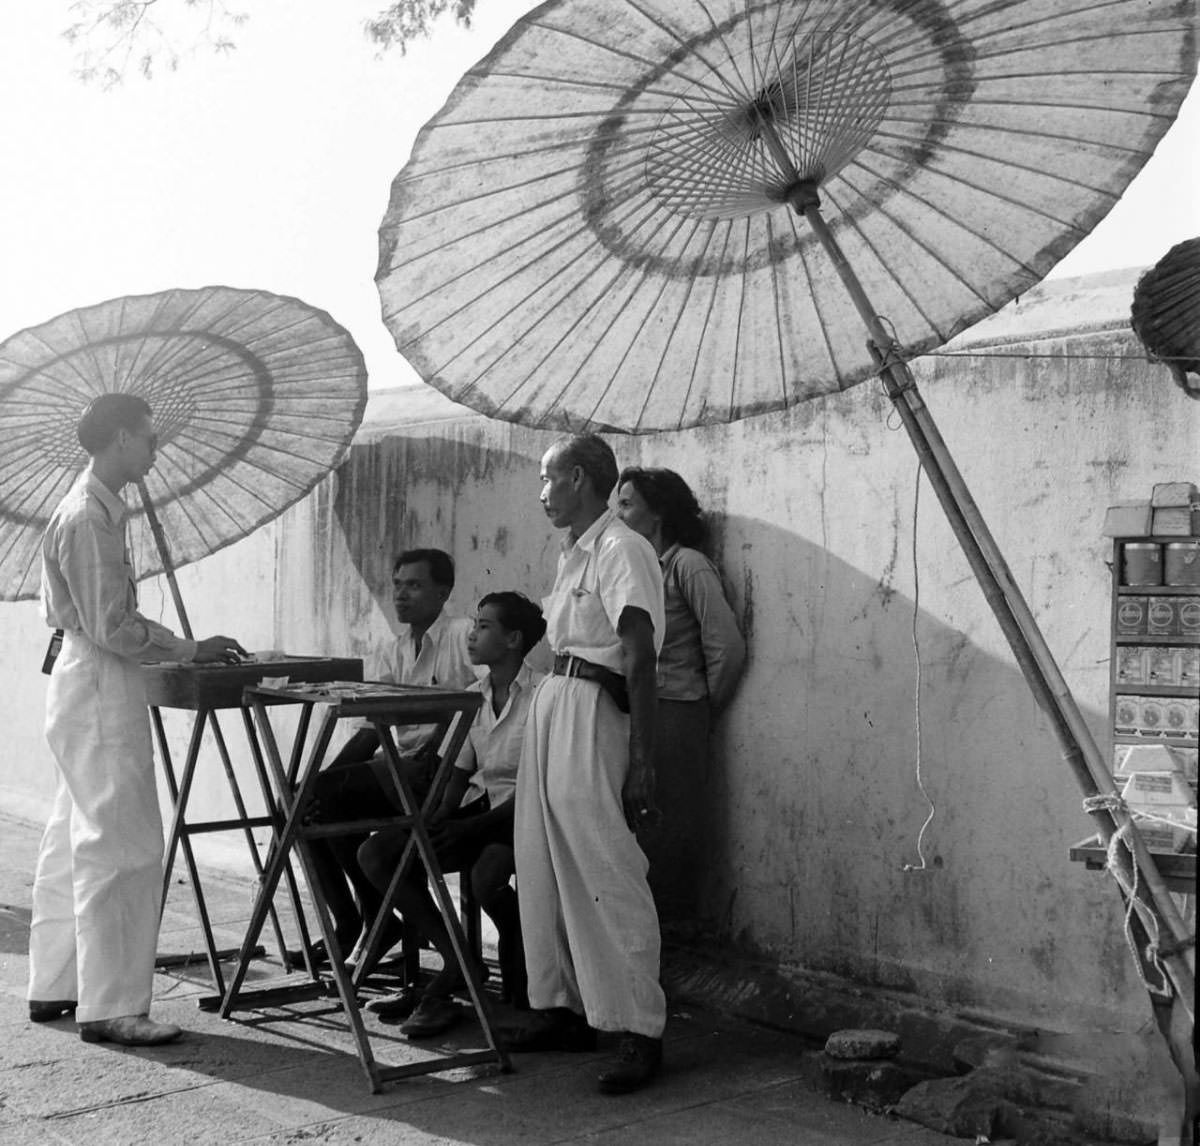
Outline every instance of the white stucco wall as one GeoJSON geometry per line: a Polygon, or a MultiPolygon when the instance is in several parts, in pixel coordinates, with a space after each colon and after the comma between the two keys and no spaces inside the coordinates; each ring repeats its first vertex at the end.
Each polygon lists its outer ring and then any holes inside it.
{"type": "MultiPolygon", "coordinates": [[[[1144,1023],[1147,1008],[1122,936],[1117,894],[1107,879],[1068,861],[1067,848],[1090,831],[1077,788],[925,481],[916,507],[916,457],[877,388],[866,385],[790,411],[722,427],[613,442],[621,462],[666,465],[684,473],[714,515],[717,555],[750,640],[749,668],[740,693],[718,729],[720,763],[710,792],[721,822],[704,880],[706,910],[731,942],[797,967],[841,975],[866,985],[913,990],[941,1003],[1004,1013],[1056,1029],[1144,1023]],[[917,837],[928,808],[917,783],[917,657],[920,665],[920,773],[936,809],[918,866],[917,837]]],[[[1054,284],[972,332],[968,345],[1011,356],[925,359],[915,366],[924,394],[1098,738],[1105,739],[1109,611],[1108,546],[1100,533],[1106,505],[1147,496],[1156,481],[1197,480],[1200,410],[1171,384],[1165,370],[1144,362],[1124,325],[1133,277],[1054,284]]],[[[393,392],[376,397],[349,461],[308,500],[268,529],[180,574],[196,630],[234,632],[252,647],[362,655],[388,631],[390,557],[405,545],[437,545],[452,551],[459,566],[458,612],[491,588],[519,587],[536,597],[549,587],[557,543],[537,505],[539,458],[550,436],[457,412],[439,399],[393,392]]],[[[34,815],[49,792],[40,729],[44,684],[37,672],[46,638],[32,605],[0,608],[6,736],[1,806],[34,815]]],[[[223,781],[213,761],[196,792],[197,814],[216,814],[223,781]]]]}

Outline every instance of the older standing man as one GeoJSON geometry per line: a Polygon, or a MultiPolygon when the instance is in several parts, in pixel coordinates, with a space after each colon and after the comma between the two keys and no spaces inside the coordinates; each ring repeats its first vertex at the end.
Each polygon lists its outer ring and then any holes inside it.
{"type": "Polygon", "coordinates": [[[517,881],[531,1007],[541,1014],[532,1027],[509,1038],[511,1050],[591,1048],[597,1029],[621,1033],[617,1059],[604,1067],[597,1079],[602,1093],[625,1093],[651,1082],[660,1069],[666,999],[659,983],[660,932],[647,877],[647,864],[632,825],[654,815],[653,743],[656,659],[664,630],[663,586],[654,547],[623,523],[607,505],[619,473],[612,450],[595,434],[560,440],[543,456],[541,503],[555,527],[567,530],[552,594],[543,601],[555,666],[534,697],[518,776],[514,827],[517,881]]]}
{"type": "Polygon", "coordinates": [[[157,1044],[178,1038],[181,1028],[148,1019],[160,912],[163,836],[153,766],[151,735],[141,662],[235,662],[245,653],[236,640],[219,635],[198,642],[181,638],[137,612],[133,572],[126,552],[124,486],[145,477],[154,464],[157,440],[148,403],[132,394],[105,394],[91,402],[77,426],[78,439],[91,458],[91,464],[54,512],[43,538],[42,610],[49,627],[64,630],[62,650],[53,666],[47,700],[46,737],[56,761],[56,796],[40,848],[34,884],[30,945],[29,1016],[33,1022],[46,1022],[76,1011],[82,1040],[136,1046],[157,1044]]]}

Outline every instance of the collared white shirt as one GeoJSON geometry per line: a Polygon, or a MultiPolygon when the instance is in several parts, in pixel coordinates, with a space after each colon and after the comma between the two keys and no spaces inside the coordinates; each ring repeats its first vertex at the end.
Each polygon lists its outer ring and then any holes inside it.
{"type": "Polygon", "coordinates": [[[508,698],[499,715],[494,712],[492,684],[490,674],[470,687],[483,693],[484,701],[473,722],[455,766],[471,774],[471,782],[463,800],[464,805],[487,794],[492,808],[513,799],[526,724],[535,688],[545,676],[524,662],[510,685],[508,698]]]}
{"type": "Polygon", "coordinates": [[[96,477],[89,466],[56,509],[42,537],[41,612],[49,627],[83,634],[96,645],[112,653],[139,662],[192,661],[198,642],[176,636],[172,631],[137,612],[133,572],[127,552],[125,528],[126,508],[124,501],[96,477]]]}
{"type": "MultiPolygon", "coordinates": [[[[470,661],[466,640],[474,624],[470,618],[449,616],[442,611],[423,635],[419,650],[412,639],[410,624],[399,624],[395,638],[377,651],[371,679],[407,685],[434,686],[464,691],[479,679],[481,673],[470,661]]],[[[399,751],[403,754],[413,753],[424,745],[435,730],[435,725],[396,726],[395,734],[399,751]]],[[[370,721],[362,721],[363,726],[370,727],[370,721]]]]}
{"type": "Polygon", "coordinates": [[[623,674],[621,646],[616,627],[626,606],[641,609],[651,617],[655,653],[662,647],[665,628],[663,582],[657,555],[649,542],[627,526],[612,510],[607,510],[573,543],[564,538],[553,594],[546,601],[547,640],[554,653],[569,653],[623,674]]]}

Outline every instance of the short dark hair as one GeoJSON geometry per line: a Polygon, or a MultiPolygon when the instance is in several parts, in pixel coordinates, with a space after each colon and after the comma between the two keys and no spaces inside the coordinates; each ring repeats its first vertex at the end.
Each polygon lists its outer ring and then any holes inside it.
{"type": "Polygon", "coordinates": [[[395,559],[392,570],[394,576],[401,566],[422,563],[427,565],[431,578],[435,584],[452,590],[455,584],[455,568],[453,560],[449,554],[439,549],[427,548],[416,548],[402,551],[395,559]]]}
{"type": "Polygon", "coordinates": [[[552,448],[558,455],[556,459],[558,465],[568,467],[579,466],[591,481],[596,493],[601,497],[607,499],[617,483],[618,468],[614,452],[603,439],[594,434],[580,434],[559,440],[552,448]]]}
{"type": "Polygon", "coordinates": [[[618,485],[632,484],[653,513],[660,515],[664,540],[669,544],[678,543],[686,547],[695,548],[702,546],[707,537],[707,526],[696,498],[686,481],[671,469],[659,468],[627,467],[620,475],[618,485]]]}
{"type": "Polygon", "coordinates": [[[148,402],[142,397],[126,393],[106,393],[95,398],[87,407],[81,416],[76,430],[79,443],[89,455],[93,456],[104,450],[114,442],[120,430],[136,431],[144,419],[152,416],[152,410],[148,402]]]}
{"type": "Polygon", "coordinates": [[[490,606],[496,609],[501,625],[508,631],[519,630],[522,637],[522,656],[526,655],[542,638],[546,632],[547,624],[540,607],[526,596],[516,591],[499,591],[487,594],[479,602],[479,608],[490,606]]]}

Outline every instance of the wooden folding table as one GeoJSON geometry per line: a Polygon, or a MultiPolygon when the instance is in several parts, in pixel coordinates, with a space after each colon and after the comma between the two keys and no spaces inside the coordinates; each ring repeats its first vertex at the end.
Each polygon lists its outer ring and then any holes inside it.
{"type": "Polygon", "coordinates": [[[220,1005],[221,1015],[328,995],[321,982],[241,990],[254,947],[269,912],[274,892],[293,850],[299,855],[330,961],[330,971],[372,1092],[378,1092],[384,1082],[470,1064],[493,1063],[506,1072],[511,1065],[497,1042],[486,997],[426,828],[426,816],[437,800],[483,698],[480,692],[388,684],[328,684],[247,687],[243,701],[253,716],[284,822],[275,825],[275,837],[235,970],[220,1005]],[[396,826],[410,828],[410,837],[376,919],[371,924],[366,950],[372,951],[390,915],[406,865],[420,855],[489,1049],[449,1054],[399,1066],[380,1065],[374,1057],[356,998],[357,974],[347,969],[309,846],[310,840],[370,832],[396,826]],[[378,733],[388,777],[393,784],[402,814],[379,807],[372,816],[338,823],[311,823],[306,820],[318,775],[339,720],[364,717],[378,733]],[[403,725],[435,725],[431,743],[440,745],[440,763],[423,807],[417,801],[391,730],[403,725]],[[286,770],[267,709],[282,704],[304,706],[291,753],[292,767],[286,770]],[[313,710],[321,715],[316,735],[303,766],[298,767],[313,710]]]}
{"type": "MultiPolygon", "coordinates": [[[[218,997],[226,990],[219,962],[236,954],[234,949],[218,950],[191,842],[193,835],[229,831],[242,831],[255,872],[261,878],[264,868],[252,829],[274,826],[278,811],[273,805],[272,789],[248,713],[242,706],[245,686],[267,679],[287,678],[291,682],[362,681],[362,659],[306,656],[287,656],[267,661],[255,661],[234,665],[208,664],[165,664],[145,666],[147,698],[173,812],[166,848],[162,902],[165,907],[178,850],[182,850],[191,883],[213,981],[218,997]],[[195,822],[188,820],[188,808],[206,726],[211,729],[236,812],[233,818],[195,822]],[[219,710],[240,709],[267,814],[249,816],[218,716],[219,710]],[[161,713],[164,708],[188,710],[194,713],[182,774],[177,777],[161,713]]],[[[303,947],[307,951],[309,942],[295,879],[290,867],[285,871],[303,947]]],[[[280,923],[272,905],[270,914],[282,961],[289,966],[280,923]]],[[[160,965],[170,965],[174,957],[160,955],[160,965]]]]}

